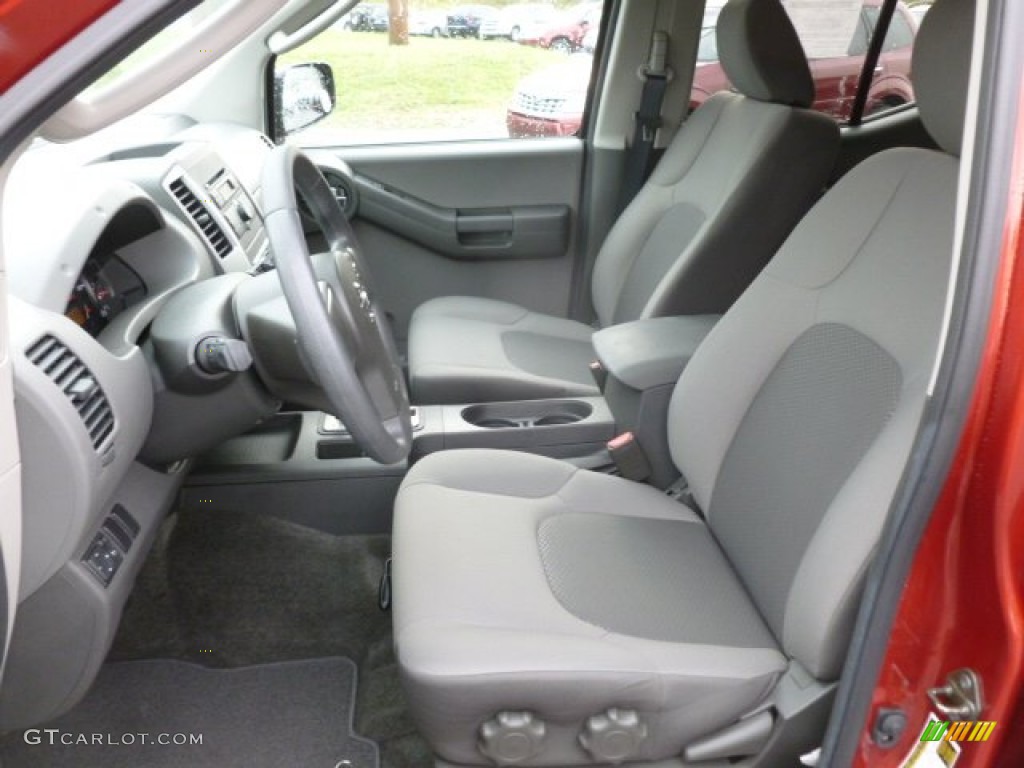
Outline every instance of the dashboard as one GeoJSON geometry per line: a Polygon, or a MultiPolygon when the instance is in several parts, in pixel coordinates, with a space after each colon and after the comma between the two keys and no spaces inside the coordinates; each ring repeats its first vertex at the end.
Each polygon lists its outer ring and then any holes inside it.
{"type": "MultiPolygon", "coordinates": [[[[0,274],[0,309],[9,325],[9,346],[0,349],[12,361],[21,487],[21,564],[17,586],[18,624],[10,645],[0,710],[9,729],[52,719],[85,694],[105,658],[136,577],[175,500],[195,456],[258,423],[281,407],[251,355],[231,355],[231,366],[215,367],[200,350],[279,333],[283,350],[294,348],[294,326],[277,278],[265,272],[274,265],[261,206],[263,169],[274,146],[260,131],[232,124],[198,124],[182,116],[136,118],[85,139],[59,146],[38,140],[11,165],[0,210],[0,228],[7,271],[0,274]],[[239,303],[242,293],[259,308],[245,313],[248,335],[239,327],[239,303]]],[[[298,357],[288,373],[304,364],[298,357]]]]}
{"type": "MultiPolygon", "coordinates": [[[[260,205],[260,178],[272,143],[258,131],[234,125],[198,125],[179,117],[140,128],[136,125],[63,146],[39,141],[16,162],[7,186],[0,225],[8,267],[10,336],[23,473],[24,550],[32,555],[24,561],[19,593],[24,600],[63,568],[87,562],[83,552],[111,552],[97,544],[115,506],[147,531],[146,514],[155,519],[156,498],[133,498],[140,473],[156,471],[147,488],[182,475],[173,462],[147,454],[147,442],[155,428],[186,430],[187,418],[175,424],[175,415],[202,405],[202,397],[182,397],[161,381],[151,336],[162,311],[185,291],[222,279],[243,278],[267,268],[271,258],[260,205]]],[[[87,568],[83,577],[111,590],[118,564],[87,568]]],[[[234,399],[265,409],[272,398],[251,395],[234,399]]],[[[173,498],[174,482],[166,481],[166,504],[173,498]]]]}

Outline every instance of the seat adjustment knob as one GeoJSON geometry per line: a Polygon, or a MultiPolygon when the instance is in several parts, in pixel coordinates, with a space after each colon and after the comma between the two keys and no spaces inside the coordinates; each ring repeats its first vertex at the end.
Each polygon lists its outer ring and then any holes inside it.
{"type": "Polygon", "coordinates": [[[586,722],[579,736],[579,743],[598,761],[616,764],[636,756],[642,743],[648,735],[648,729],[635,710],[628,709],[610,708],[604,713],[590,717],[586,722]]]}
{"type": "Polygon", "coordinates": [[[520,764],[538,755],[542,751],[546,730],[544,722],[528,711],[501,711],[492,719],[482,724],[480,728],[478,746],[481,752],[500,766],[520,764]]]}

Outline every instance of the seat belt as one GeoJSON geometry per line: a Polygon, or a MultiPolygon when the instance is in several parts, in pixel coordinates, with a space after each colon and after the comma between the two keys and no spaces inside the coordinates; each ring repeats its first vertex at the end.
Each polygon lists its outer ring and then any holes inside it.
{"type": "Polygon", "coordinates": [[[624,209],[640,190],[647,178],[656,135],[661,123],[661,109],[671,71],[667,68],[668,34],[663,30],[653,32],[647,66],[643,69],[644,83],[639,110],[634,114],[634,136],[627,155],[620,208],[624,209]]]}

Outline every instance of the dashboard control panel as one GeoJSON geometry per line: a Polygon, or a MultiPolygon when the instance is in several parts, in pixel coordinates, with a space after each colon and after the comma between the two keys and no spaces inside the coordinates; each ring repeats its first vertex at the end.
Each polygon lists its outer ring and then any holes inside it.
{"type": "Polygon", "coordinates": [[[75,283],[65,309],[65,316],[81,327],[94,337],[98,336],[116,316],[145,297],[147,292],[145,284],[135,271],[114,254],[98,254],[88,259],[75,283]]]}
{"type": "Polygon", "coordinates": [[[164,181],[164,186],[198,231],[216,257],[223,271],[249,271],[255,269],[266,260],[269,244],[260,211],[246,188],[232,170],[228,168],[217,152],[211,146],[185,144],[173,154],[176,164],[164,181]]]}

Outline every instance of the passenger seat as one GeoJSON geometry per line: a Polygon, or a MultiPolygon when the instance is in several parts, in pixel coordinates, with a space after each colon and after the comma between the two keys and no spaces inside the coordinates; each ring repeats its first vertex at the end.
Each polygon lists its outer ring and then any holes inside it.
{"type": "MultiPolygon", "coordinates": [[[[799,39],[780,0],[731,0],[716,22],[720,62],[737,92],[721,92],[708,99],[682,126],[649,180],[616,222],[596,258],[591,295],[600,327],[651,317],[724,312],[748,285],[823,191],[838,153],[839,129],[832,119],[809,109],[815,98],[815,86],[799,39]]],[[[595,328],[572,320],[536,313],[514,304],[482,298],[446,297],[424,302],[412,316],[409,343],[410,386],[413,402],[424,404],[511,400],[598,394],[587,367],[594,356],[590,338],[595,328]]]]}

